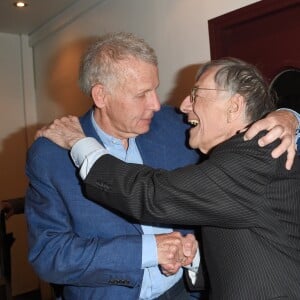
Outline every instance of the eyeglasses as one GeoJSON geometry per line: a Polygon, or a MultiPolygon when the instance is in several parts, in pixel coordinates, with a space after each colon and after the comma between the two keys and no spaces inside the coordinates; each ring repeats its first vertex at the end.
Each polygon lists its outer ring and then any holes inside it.
{"type": "Polygon", "coordinates": [[[206,88],[198,87],[196,86],[192,88],[191,91],[190,96],[190,100],[192,104],[195,103],[197,95],[196,92],[199,90],[208,90],[208,91],[212,90],[221,91],[228,91],[223,89],[206,88]]]}

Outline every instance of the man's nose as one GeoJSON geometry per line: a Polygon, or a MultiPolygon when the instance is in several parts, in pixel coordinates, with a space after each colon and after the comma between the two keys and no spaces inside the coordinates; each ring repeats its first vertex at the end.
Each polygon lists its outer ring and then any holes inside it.
{"type": "Polygon", "coordinates": [[[154,111],[159,111],[161,106],[158,96],[156,91],[151,91],[149,95],[148,103],[149,103],[150,108],[154,111]]]}
{"type": "Polygon", "coordinates": [[[188,97],[185,97],[180,106],[181,113],[182,112],[186,114],[192,111],[192,104],[190,98],[190,96],[186,96],[188,97]]]}

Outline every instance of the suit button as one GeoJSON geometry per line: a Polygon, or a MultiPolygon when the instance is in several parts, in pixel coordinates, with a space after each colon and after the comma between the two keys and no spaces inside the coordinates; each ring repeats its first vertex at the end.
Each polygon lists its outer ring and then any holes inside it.
{"type": "Polygon", "coordinates": [[[116,284],[118,282],[116,280],[112,279],[108,281],[110,282],[108,283],[112,284],[116,284]]]}

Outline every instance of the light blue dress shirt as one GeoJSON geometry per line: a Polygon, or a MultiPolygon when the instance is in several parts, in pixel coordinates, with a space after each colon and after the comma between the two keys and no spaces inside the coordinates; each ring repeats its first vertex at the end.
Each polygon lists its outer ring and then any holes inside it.
{"type": "MultiPolygon", "coordinates": [[[[296,132],[296,140],[298,145],[300,145],[300,114],[295,112],[296,111],[291,110],[291,113],[292,111],[295,115],[298,121],[298,125],[299,124],[297,129],[296,132]]],[[[298,151],[299,153],[299,149],[298,147],[298,151]]]]}
{"type": "MultiPolygon", "coordinates": [[[[140,300],[145,300],[154,299],[158,297],[173,286],[182,276],[182,268],[174,276],[166,276],[162,274],[158,266],[157,250],[155,238],[155,234],[169,233],[174,230],[167,228],[156,227],[141,225],[144,234],[142,236],[142,264],[141,268],[144,269],[144,274],[140,296],[140,300]]],[[[131,163],[143,164],[143,162],[134,138],[129,139],[128,149],[125,149],[121,141],[107,134],[99,128],[92,116],[92,123],[105,148],[108,152],[110,154],[126,162],[131,163]]]]}

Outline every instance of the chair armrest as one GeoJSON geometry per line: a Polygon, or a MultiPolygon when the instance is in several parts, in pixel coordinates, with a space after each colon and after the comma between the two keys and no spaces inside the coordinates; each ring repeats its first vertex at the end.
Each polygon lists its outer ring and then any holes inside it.
{"type": "Polygon", "coordinates": [[[21,198],[17,198],[0,201],[0,211],[5,213],[6,217],[7,218],[8,218],[15,214],[23,214],[24,212],[24,201],[25,201],[24,197],[19,197],[21,198]]]}

